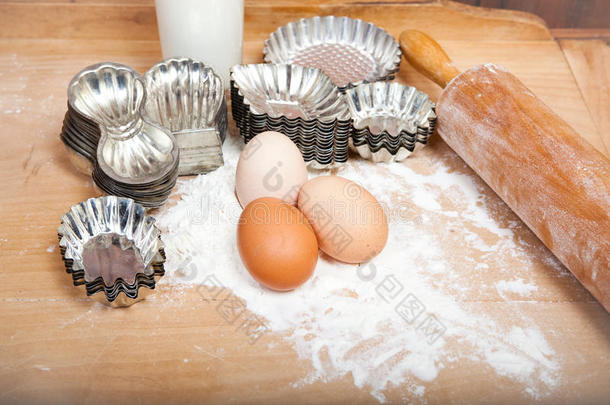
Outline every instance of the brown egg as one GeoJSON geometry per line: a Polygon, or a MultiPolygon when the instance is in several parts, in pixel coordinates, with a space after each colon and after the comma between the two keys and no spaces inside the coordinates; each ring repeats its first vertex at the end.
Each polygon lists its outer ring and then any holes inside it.
{"type": "Polygon", "coordinates": [[[321,250],[333,258],[348,263],[362,263],[370,260],[382,251],[388,238],[388,227],[387,220],[384,210],[374,196],[361,186],[347,179],[337,176],[321,176],[312,179],[303,185],[299,193],[297,205],[313,226],[321,250]]]}
{"type": "Polygon", "coordinates": [[[237,230],[237,242],[239,253],[243,263],[253,278],[263,285],[271,289],[281,291],[291,290],[306,282],[313,274],[318,258],[318,244],[312,228],[302,213],[295,207],[273,197],[265,197],[254,200],[247,205],[241,215],[237,230]]]}

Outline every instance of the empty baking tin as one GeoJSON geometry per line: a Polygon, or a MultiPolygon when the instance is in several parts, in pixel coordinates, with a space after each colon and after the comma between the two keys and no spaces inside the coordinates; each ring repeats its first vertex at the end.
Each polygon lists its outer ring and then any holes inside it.
{"type": "Polygon", "coordinates": [[[233,117],[246,143],[258,134],[265,131],[277,131],[289,137],[298,147],[309,166],[315,168],[325,168],[339,165],[347,161],[351,122],[346,104],[340,91],[321,70],[295,65],[267,64],[235,65],[231,70],[231,92],[233,117]]]}
{"type": "Polygon", "coordinates": [[[226,136],[227,126],[227,110],[222,82],[212,69],[201,62],[188,58],[172,58],[163,61],[150,68],[144,76],[146,84],[147,96],[145,112],[150,121],[171,130],[180,148],[179,175],[185,175],[206,173],[223,165],[222,144],[226,136]]]}
{"type": "Polygon", "coordinates": [[[111,306],[123,306],[130,305],[142,299],[155,288],[157,279],[163,275],[165,257],[159,231],[155,224],[154,218],[147,216],[144,207],[127,198],[111,196],[93,198],[75,205],[62,217],[58,231],[60,251],[67,272],[72,275],[74,286],[85,285],[87,295],[111,306]]]}
{"type": "Polygon", "coordinates": [[[144,81],[140,75],[128,66],[106,62],[87,67],[73,78],[68,88],[68,99],[69,107],[62,133],[62,139],[69,138],[63,141],[76,152],[93,163],[92,177],[97,187],[107,193],[131,198],[148,207],[158,207],[166,201],[177,179],[178,167],[178,146],[170,131],[147,120],[142,114],[146,95],[144,81]],[[97,145],[93,144],[97,137],[97,145]],[[96,124],[99,132],[95,130],[96,124]]]}
{"type": "Polygon", "coordinates": [[[361,84],[346,91],[345,97],[353,122],[350,144],[362,157],[378,162],[400,161],[407,157],[417,148],[426,145],[429,137],[434,131],[436,122],[435,105],[426,94],[412,87],[393,82],[378,82],[361,84]]]}
{"type": "Polygon", "coordinates": [[[265,42],[263,52],[265,61],[271,63],[294,64],[318,68],[324,71],[341,90],[361,83],[382,80],[391,80],[399,69],[401,60],[401,52],[397,41],[386,31],[370,23],[347,17],[325,16],[302,19],[276,29],[265,42]]]}

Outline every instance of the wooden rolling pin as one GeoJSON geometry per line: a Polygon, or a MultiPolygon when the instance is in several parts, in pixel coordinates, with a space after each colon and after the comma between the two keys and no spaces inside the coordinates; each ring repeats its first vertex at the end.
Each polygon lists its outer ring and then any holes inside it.
{"type": "Polygon", "coordinates": [[[461,73],[454,67],[445,52],[432,38],[421,32],[409,30],[400,34],[400,46],[406,59],[419,71],[444,88],[437,103],[438,133],[443,139],[509,206],[610,313],[610,161],[590,145],[514,76],[502,67],[492,64],[473,67],[461,73]]]}

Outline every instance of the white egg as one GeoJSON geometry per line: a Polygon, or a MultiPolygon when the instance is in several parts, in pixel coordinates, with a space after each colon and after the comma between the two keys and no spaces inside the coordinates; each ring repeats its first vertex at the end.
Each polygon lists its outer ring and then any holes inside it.
{"type": "Polygon", "coordinates": [[[268,131],[257,135],[247,144],[241,153],[237,164],[235,189],[237,197],[242,207],[254,200],[263,197],[273,197],[278,198],[292,205],[296,205],[297,196],[301,187],[308,179],[307,170],[302,156],[296,145],[286,136],[278,132],[268,131]]]}

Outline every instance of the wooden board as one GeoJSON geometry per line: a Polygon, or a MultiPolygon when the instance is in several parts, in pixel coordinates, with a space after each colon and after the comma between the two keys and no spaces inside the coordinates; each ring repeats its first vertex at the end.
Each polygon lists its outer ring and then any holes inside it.
{"type": "MultiPolygon", "coordinates": [[[[152,6],[145,2],[127,6],[107,3],[85,4],[0,3],[0,118],[3,146],[0,150],[1,193],[0,202],[0,243],[3,266],[0,275],[0,403],[101,403],[107,399],[125,402],[285,403],[287,398],[297,402],[373,402],[369,392],[355,388],[351,376],[292,388],[294,383],[306,375],[311,366],[277,335],[267,334],[255,345],[248,345],[248,337],[224,321],[211,302],[204,302],[194,288],[180,289],[165,285],[151,298],[125,310],[113,310],[91,303],[64,272],[56,246],[56,230],[59,218],[71,204],[96,195],[90,179],[75,172],[69,164],[58,136],[65,109],[67,81],[82,67],[105,59],[125,63],[143,71],[161,58],[152,6]]],[[[349,15],[377,23],[396,35],[404,28],[422,26],[445,47],[460,69],[479,63],[493,61],[509,68],[598,149],[606,147],[561,50],[539,19],[520,13],[486,11],[453,4],[355,4],[335,0],[329,5],[288,2],[249,2],[246,11],[244,61],[261,61],[262,40],[279,25],[299,17],[320,14],[349,15]]],[[[517,226],[517,238],[528,243],[529,264],[505,261],[506,269],[491,266],[488,277],[508,269],[535,274],[538,290],[530,298],[505,300],[481,281],[481,289],[460,298],[474,304],[479,311],[498,318],[512,314],[525,314],[543,329],[555,331],[546,337],[560,358],[562,381],[544,401],[555,403],[587,402],[600,403],[610,397],[610,317],[572,276],[557,277],[557,269],[539,261],[545,250],[527,228],[517,226]]],[[[443,370],[436,380],[426,385],[425,400],[431,403],[462,402],[533,402],[519,386],[467,360],[443,370]]],[[[398,79],[426,91],[436,98],[441,90],[403,63],[398,79]]],[[[499,221],[519,221],[488,188],[486,197],[499,221]]],[[[427,153],[447,157],[463,172],[474,176],[440,140],[435,141],[427,153]]],[[[404,387],[391,387],[385,394],[391,402],[410,400],[404,387]]]]}
{"type": "Polygon", "coordinates": [[[580,41],[576,40],[561,40],[560,44],[578,84],[590,113],[601,137],[605,149],[599,144],[600,151],[606,152],[607,157],[610,147],[610,48],[606,42],[599,40],[580,41]]]}

